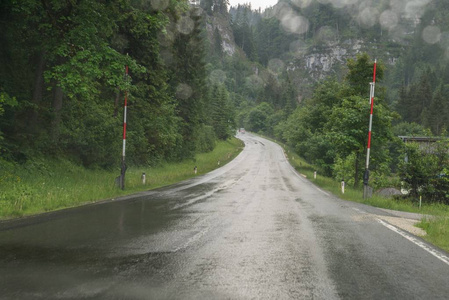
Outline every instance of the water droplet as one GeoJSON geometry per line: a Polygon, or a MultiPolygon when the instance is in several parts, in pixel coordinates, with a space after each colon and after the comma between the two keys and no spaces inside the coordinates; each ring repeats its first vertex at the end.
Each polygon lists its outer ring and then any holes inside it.
{"type": "Polygon", "coordinates": [[[285,67],[285,65],[283,61],[279,59],[275,58],[276,59],[271,59],[268,63],[268,69],[272,71],[273,73],[278,74],[282,73],[285,67]]]}
{"type": "Polygon", "coordinates": [[[182,16],[177,23],[177,28],[180,33],[185,34],[189,34],[193,31],[194,27],[194,22],[191,18],[187,16],[182,16]]]}
{"type": "Polygon", "coordinates": [[[440,36],[440,44],[442,48],[447,49],[449,48],[449,32],[442,32],[440,36]]]}
{"type": "Polygon", "coordinates": [[[281,20],[281,24],[284,29],[288,32],[292,33],[301,34],[306,33],[309,27],[309,23],[307,19],[305,17],[294,14],[296,13],[291,12],[289,13],[284,15],[281,20]]]}
{"type": "Polygon", "coordinates": [[[164,10],[168,7],[169,3],[169,0],[150,0],[151,5],[154,10],[164,10]]]}
{"type": "Polygon", "coordinates": [[[291,3],[296,6],[300,8],[305,8],[309,6],[312,2],[314,0],[291,0],[291,3]]]}
{"type": "Polygon", "coordinates": [[[329,0],[328,2],[332,4],[335,8],[342,8],[348,5],[350,5],[354,4],[358,2],[358,0],[329,0]]]}
{"type": "Polygon", "coordinates": [[[166,50],[162,50],[160,53],[160,55],[162,59],[167,66],[172,64],[173,62],[173,53],[172,55],[171,51],[166,50]]]}
{"type": "Polygon", "coordinates": [[[447,48],[444,55],[444,59],[449,60],[449,48],[447,48]]]}
{"type": "Polygon", "coordinates": [[[212,84],[224,84],[226,80],[226,74],[223,70],[219,69],[216,69],[212,71],[209,76],[209,79],[212,84]]]}
{"type": "Polygon", "coordinates": [[[303,55],[307,53],[308,47],[306,43],[302,40],[296,40],[291,43],[289,47],[290,50],[294,55],[299,56],[303,55]]]}
{"type": "Polygon", "coordinates": [[[390,30],[397,26],[398,22],[398,17],[396,13],[391,10],[386,10],[380,15],[379,20],[379,21],[382,27],[387,29],[390,30]]]}
{"type": "Polygon", "coordinates": [[[256,90],[263,87],[263,80],[258,76],[253,74],[253,75],[250,76],[246,78],[246,82],[245,83],[247,87],[251,90],[256,90]]]}
{"type": "Polygon", "coordinates": [[[328,26],[322,26],[318,31],[316,37],[316,41],[322,43],[329,45],[331,45],[336,39],[336,32],[332,27],[328,26]]]}
{"type": "Polygon", "coordinates": [[[425,11],[424,7],[432,1],[430,0],[411,0],[413,1],[408,1],[405,7],[405,13],[406,13],[408,17],[416,18],[422,16],[422,15],[425,11]]]}
{"type": "Polygon", "coordinates": [[[375,25],[377,21],[379,13],[378,13],[377,9],[370,7],[365,7],[359,14],[358,19],[360,24],[365,27],[371,27],[375,25]]]}
{"type": "Polygon", "coordinates": [[[440,41],[441,36],[441,32],[439,28],[435,26],[428,26],[423,30],[422,35],[424,41],[430,44],[434,44],[440,41]]]}
{"type": "Polygon", "coordinates": [[[179,99],[187,100],[192,94],[192,88],[188,85],[183,83],[179,83],[176,89],[176,97],[179,99]]]}

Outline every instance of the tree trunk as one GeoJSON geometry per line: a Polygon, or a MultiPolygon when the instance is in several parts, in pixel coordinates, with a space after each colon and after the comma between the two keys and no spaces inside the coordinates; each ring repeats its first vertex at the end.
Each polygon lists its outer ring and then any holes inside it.
{"type": "Polygon", "coordinates": [[[355,166],[355,174],[354,183],[354,187],[357,188],[359,184],[359,169],[360,153],[358,152],[356,153],[355,166]]]}
{"type": "Polygon", "coordinates": [[[43,96],[44,78],[43,76],[45,64],[45,51],[41,51],[38,56],[37,61],[37,66],[35,74],[35,78],[33,87],[32,102],[34,105],[30,113],[30,118],[28,124],[28,132],[34,132],[38,126],[39,110],[39,107],[42,101],[43,96]]]}
{"type": "Polygon", "coordinates": [[[54,94],[52,106],[53,113],[52,128],[51,127],[52,133],[52,137],[54,142],[57,142],[59,136],[61,119],[61,111],[63,103],[63,92],[61,87],[57,84],[56,85],[54,89],[54,94]]]}

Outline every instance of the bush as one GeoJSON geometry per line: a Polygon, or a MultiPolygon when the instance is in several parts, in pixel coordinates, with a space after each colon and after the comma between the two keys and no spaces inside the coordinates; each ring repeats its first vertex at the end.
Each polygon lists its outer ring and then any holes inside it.
{"type": "Polygon", "coordinates": [[[196,150],[201,153],[209,152],[213,150],[215,148],[216,138],[217,140],[214,130],[213,126],[203,125],[197,130],[196,139],[196,150]]]}
{"type": "Polygon", "coordinates": [[[410,197],[417,198],[423,195],[423,199],[428,202],[436,202],[449,203],[449,145],[447,141],[438,142],[431,150],[424,151],[420,149],[419,145],[415,144],[407,144],[406,147],[404,159],[400,167],[400,172],[401,178],[404,183],[406,188],[410,189],[410,197]]]}
{"type": "Polygon", "coordinates": [[[345,180],[346,184],[349,185],[353,185],[354,183],[355,170],[354,167],[356,157],[356,153],[354,152],[353,152],[344,159],[340,158],[342,157],[337,157],[334,166],[333,174],[334,178],[338,181],[343,180],[345,180]]]}

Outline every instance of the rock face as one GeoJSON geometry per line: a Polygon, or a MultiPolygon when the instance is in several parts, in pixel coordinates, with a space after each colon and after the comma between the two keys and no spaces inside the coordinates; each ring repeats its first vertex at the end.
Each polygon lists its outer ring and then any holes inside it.
{"type": "MultiPolygon", "coordinates": [[[[369,50],[367,49],[371,46],[366,44],[363,40],[347,40],[342,43],[313,48],[308,51],[289,65],[290,70],[300,69],[304,69],[312,79],[318,80],[327,76],[335,72],[335,67],[342,66],[346,64],[347,59],[354,58],[357,54],[369,50]]],[[[386,63],[393,65],[397,58],[393,57],[388,57],[386,63]]],[[[387,57],[390,53],[386,53],[387,57]]]]}
{"type": "MultiPolygon", "coordinates": [[[[305,43],[298,40],[298,44],[294,47],[290,48],[291,52],[286,53],[279,57],[272,59],[282,59],[283,62],[292,79],[306,97],[310,86],[310,85],[330,75],[344,76],[346,63],[349,58],[355,58],[357,54],[364,52],[368,53],[373,57],[380,59],[387,65],[394,65],[401,52],[405,48],[404,44],[399,43],[392,39],[388,46],[383,46],[379,48],[379,41],[369,41],[363,38],[344,39],[340,40],[335,37],[335,33],[331,28],[327,28],[322,37],[318,39],[315,45],[309,46],[305,43]]],[[[211,15],[205,15],[207,32],[209,41],[213,47],[214,36],[218,33],[221,39],[221,44],[223,53],[229,56],[240,54],[245,57],[243,50],[235,44],[233,33],[230,22],[230,15],[215,14],[211,15]]],[[[413,24],[408,27],[413,29],[413,24]]]]}
{"type": "Polygon", "coordinates": [[[389,198],[395,195],[402,195],[401,191],[395,188],[383,188],[376,192],[376,194],[377,194],[384,197],[389,198]]]}
{"type": "Polygon", "coordinates": [[[221,39],[222,50],[225,54],[229,56],[233,56],[236,52],[238,48],[235,43],[233,33],[228,19],[224,16],[218,14],[213,16],[206,15],[206,26],[208,37],[208,39],[211,43],[214,39],[214,35],[217,29],[220,35],[221,39]]]}

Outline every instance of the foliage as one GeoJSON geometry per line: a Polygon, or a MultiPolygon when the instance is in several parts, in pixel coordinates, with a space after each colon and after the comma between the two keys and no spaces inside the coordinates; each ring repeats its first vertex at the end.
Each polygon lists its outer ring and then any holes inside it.
{"type": "MultiPolygon", "coordinates": [[[[17,105],[17,102],[15,98],[10,96],[4,92],[0,92],[0,117],[4,114],[5,110],[4,106],[6,106],[13,107],[17,105]]],[[[2,146],[3,142],[3,134],[1,130],[2,129],[1,122],[0,125],[0,153],[4,152],[3,151],[4,146],[2,146]]],[[[1,159],[1,155],[0,157],[1,159]]]]}
{"type": "Polygon", "coordinates": [[[211,151],[215,148],[217,138],[216,137],[215,132],[213,127],[208,125],[202,124],[197,130],[196,137],[197,135],[196,142],[196,151],[200,153],[210,152],[211,151]]]}
{"type": "Polygon", "coordinates": [[[217,167],[217,160],[222,165],[233,159],[242,149],[242,142],[236,139],[218,142],[214,150],[207,153],[196,154],[194,162],[190,159],[178,162],[162,163],[158,167],[140,166],[141,167],[131,166],[127,172],[126,181],[126,190],[124,191],[114,186],[114,179],[117,174],[117,170],[91,169],[85,168],[76,163],[66,160],[35,157],[22,164],[15,164],[11,163],[3,164],[0,160],[0,219],[9,218],[45,212],[94,202],[102,199],[113,198],[141,191],[145,191],[170,184],[209,172],[217,167]],[[141,177],[142,172],[146,173],[146,185],[142,184],[141,177]],[[194,166],[197,166],[198,174],[194,173],[194,166]]]}
{"type": "Polygon", "coordinates": [[[353,151],[352,153],[348,155],[345,159],[340,158],[342,157],[337,156],[333,169],[333,177],[337,179],[344,180],[347,185],[354,185],[354,180],[355,172],[354,167],[356,159],[356,155],[353,151]]]}
{"type": "MultiPolygon", "coordinates": [[[[317,85],[311,98],[305,101],[304,105],[300,106],[285,122],[281,122],[276,129],[276,133],[283,132],[281,137],[309,162],[319,167],[324,174],[329,175],[333,174],[338,179],[345,178],[347,182],[351,183],[357,186],[363,174],[368,132],[368,125],[370,110],[370,103],[363,97],[359,95],[362,91],[362,85],[367,86],[370,80],[363,76],[351,76],[362,69],[365,75],[372,71],[372,64],[368,62],[368,55],[359,55],[358,60],[348,62],[349,74],[346,82],[341,83],[331,78],[317,85]]],[[[372,150],[372,170],[387,172],[384,168],[380,167],[388,161],[388,152],[385,147],[391,139],[391,125],[394,115],[384,105],[382,99],[376,99],[374,107],[372,137],[373,141],[372,150]]],[[[379,70],[383,69],[383,65],[379,63],[379,70]]],[[[379,80],[383,77],[380,72],[379,80]]]]}
{"type": "MultiPolygon", "coordinates": [[[[373,64],[370,59],[367,53],[357,54],[356,59],[348,59],[347,64],[348,70],[348,74],[346,75],[346,79],[353,90],[353,94],[358,96],[365,97],[369,94],[369,87],[367,83],[373,82],[373,64]]],[[[384,66],[382,63],[378,63],[376,69],[376,82],[383,79],[384,71],[384,66]]]]}
{"type": "MultiPolygon", "coordinates": [[[[204,56],[203,24],[201,12],[184,0],[169,1],[164,5],[119,0],[94,2],[85,0],[64,2],[27,0],[22,2],[12,1],[2,2],[0,8],[2,20],[0,28],[4,34],[0,38],[0,60],[4,67],[0,71],[1,100],[0,112],[6,107],[0,126],[0,142],[1,154],[4,159],[25,161],[42,154],[67,158],[90,167],[111,168],[119,164],[122,139],[122,104],[126,94],[128,102],[126,155],[128,165],[154,165],[167,161],[193,157],[196,151],[210,151],[215,143],[215,135],[211,135],[205,109],[208,96],[204,56]],[[125,65],[129,67],[129,75],[124,77],[125,65]]],[[[227,1],[218,1],[220,9],[226,11],[227,1]]]]}
{"type": "Polygon", "coordinates": [[[245,121],[245,127],[250,130],[255,132],[259,132],[263,133],[268,131],[269,125],[268,120],[269,122],[270,117],[273,113],[273,109],[271,105],[265,102],[262,102],[257,106],[251,109],[245,121]]]}
{"type": "Polygon", "coordinates": [[[429,132],[421,125],[417,123],[414,123],[402,122],[393,126],[393,132],[395,136],[429,136],[429,132]]]}
{"type": "Polygon", "coordinates": [[[219,139],[224,140],[230,138],[233,134],[235,128],[234,113],[231,106],[228,93],[225,87],[223,86],[214,85],[211,90],[210,100],[209,117],[209,122],[212,126],[214,128],[215,134],[219,139]]]}
{"type": "Polygon", "coordinates": [[[250,22],[250,17],[251,9],[250,5],[238,5],[235,16],[232,20],[232,24],[231,24],[234,36],[235,42],[245,53],[249,59],[253,60],[257,60],[257,52],[255,44],[253,29],[250,22]]]}
{"type": "Polygon", "coordinates": [[[449,185],[448,173],[449,167],[449,142],[445,139],[436,144],[425,149],[421,148],[418,144],[413,143],[405,145],[406,149],[404,159],[400,167],[400,174],[401,178],[404,183],[406,188],[410,190],[410,196],[415,199],[422,195],[423,201],[430,202],[441,202],[449,204],[449,193],[448,195],[449,185]]]}

